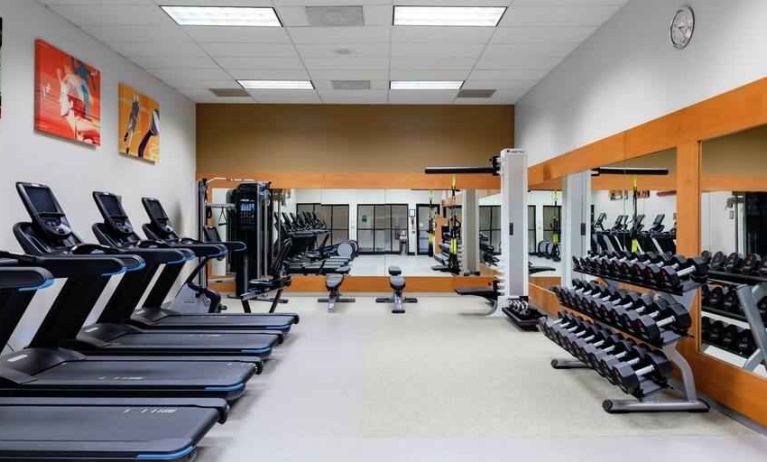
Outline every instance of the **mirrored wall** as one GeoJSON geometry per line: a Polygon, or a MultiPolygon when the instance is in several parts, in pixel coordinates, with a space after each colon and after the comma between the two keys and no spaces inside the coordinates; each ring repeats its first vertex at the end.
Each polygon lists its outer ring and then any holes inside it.
{"type": "Polygon", "coordinates": [[[702,142],[701,244],[710,256],[712,269],[708,284],[702,289],[701,327],[702,349],[704,353],[766,377],[764,362],[765,324],[767,320],[767,266],[763,265],[763,260],[767,255],[767,154],[767,127],[760,127],[735,134],[702,142]],[[744,301],[738,296],[737,288],[745,285],[754,293],[754,299],[744,301]]]}

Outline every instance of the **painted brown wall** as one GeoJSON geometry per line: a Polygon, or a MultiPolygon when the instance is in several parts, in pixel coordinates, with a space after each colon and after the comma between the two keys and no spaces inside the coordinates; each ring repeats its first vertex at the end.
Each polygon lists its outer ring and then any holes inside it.
{"type": "Polygon", "coordinates": [[[416,106],[328,105],[209,105],[197,105],[197,171],[206,174],[229,175],[260,172],[422,172],[425,166],[486,165],[489,158],[503,149],[514,146],[514,106],[416,106]]]}

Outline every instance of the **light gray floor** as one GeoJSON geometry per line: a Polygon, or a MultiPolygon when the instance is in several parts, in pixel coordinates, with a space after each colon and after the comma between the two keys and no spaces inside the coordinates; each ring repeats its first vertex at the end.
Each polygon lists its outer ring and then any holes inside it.
{"type": "Polygon", "coordinates": [[[204,441],[199,461],[224,462],[263,460],[274,461],[504,461],[516,460],[619,461],[763,461],[767,452],[767,439],[716,411],[706,414],[671,414],[609,415],[601,410],[602,399],[626,397],[589,370],[553,371],[548,360],[565,354],[539,333],[520,332],[503,318],[486,318],[462,314],[483,312],[488,308],[479,300],[454,297],[421,297],[419,304],[407,305],[408,314],[394,315],[370,298],[359,298],[356,304],[338,306],[338,312],[328,315],[324,306],[309,298],[292,298],[286,308],[300,313],[303,319],[262,375],[250,382],[248,395],[235,405],[229,423],[216,427],[204,441]]]}

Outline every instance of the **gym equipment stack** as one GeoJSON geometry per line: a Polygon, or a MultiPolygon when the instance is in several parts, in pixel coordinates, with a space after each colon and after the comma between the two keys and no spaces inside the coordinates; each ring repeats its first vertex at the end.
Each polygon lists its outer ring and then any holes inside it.
{"type": "Polygon", "coordinates": [[[690,366],[677,349],[678,342],[686,336],[691,323],[690,310],[696,291],[708,278],[708,263],[702,258],[689,258],[679,255],[657,255],[614,252],[590,255],[582,258],[573,258],[574,270],[582,274],[602,278],[604,284],[578,279],[572,281],[572,287],[556,287],[555,291],[564,307],[557,320],[542,318],[539,325],[545,335],[573,355],[576,359],[554,359],[551,364],[556,369],[591,368],[636,399],[622,400],[607,399],[603,403],[604,410],[609,413],[652,412],[708,412],[709,405],[697,397],[694,379],[690,366]],[[681,373],[683,397],[674,399],[647,399],[667,387],[674,365],[681,373]],[[620,283],[651,289],[656,292],[641,292],[620,288],[620,283]],[[575,316],[567,310],[573,310],[591,319],[575,316]]]}

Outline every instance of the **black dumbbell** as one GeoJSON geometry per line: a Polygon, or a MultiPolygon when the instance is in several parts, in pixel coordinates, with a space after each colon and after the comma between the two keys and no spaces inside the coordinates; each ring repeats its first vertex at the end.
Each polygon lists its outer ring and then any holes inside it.
{"type": "Polygon", "coordinates": [[[707,339],[708,343],[714,345],[718,345],[722,336],[725,325],[722,321],[716,320],[711,320],[710,326],[707,330],[707,339]]]}
{"type": "Polygon", "coordinates": [[[739,269],[740,272],[744,274],[755,274],[759,272],[762,266],[762,258],[759,254],[753,253],[747,256],[739,269]]]}
{"type": "Polygon", "coordinates": [[[710,263],[712,256],[711,252],[707,250],[703,250],[701,254],[701,258],[702,258],[708,263],[710,263]]]}
{"type": "Polygon", "coordinates": [[[747,358],[751,356],[756,350],[756,346],[754,338],[752,333],[750,329],[743,329],[739,334],[735,344],[735,348],[739,355],[747,358]]]}
{"type": "Polygon", "coordinates": [[[722,348],[731,351],[736,350],[736,345],[739,337],[742,333],[744,329],[732,324],[729,324],[724,327],[719,343],[722,348]]]}
{"type": "Polygon", "coordinates": [[[632,395],[639,396],[643,395],[641,386],[649,380],[657,384],[665,384],[673,368],[671,363],[663,353],[651,351],[642,351],[643,354],[637,358],[621,363],[612,369],[612,373],[616,381],[622,390],[627,393],[632,395]]]}
{"type": "Polygon", "coordinates": [[[618,381],[616,375],[613,374],[613,370],[622,363],[629,361],[633,364],[639,361],[645,350],[644,348],[631,341],[627,341],[621,348],[621,351],[615,354],[605,356],[597,360],[597,368],[598,372],[609,380],[613,384],[618,385],[618,381]]]}
{"type": "Polygon", "coordinates": [[[679,256],[675,256],[675,263],[669,266],[665,266],[660,269],[659,278],[657,281],[660,287],[669,288],[674,288],[680,286],[685,279],[697,281],[705,280],[708,274],[708,265],[699,257],[687,259],[683,264],[679,260],[679,256]]]}
{"type": "Polygon", "coordinates": [[[735,314],[741,314],[740,302],[736,288],[729,288],[724,295],[722,303],[721,308],[735,314]]]}
{"type": "Polygon", "coordinates": [[[710,287],[709,306],[715,308],[722,308],[724,300],[726,294],[725,290],[729,291],[729,289],[721,286],[710,287]]]}
{"type": "Polygon", "coordinates": [[[731,273],[739,272],[739,271],[742,266],[744,261],[742,256],[736,252],[732,252],[727,258],[724,264],[724,270],[731,273]]]}
{"type": "Polygon", "coordinates": [[[689,312],[684,306],[672,299],[660,297],[655,300],[655,306],[659,309],[653,313],[644,314],[637,319],[633,320],[631,324],[634,331],[638,333],[642,337],[652,342],[657,342],[661,340],[663,328],[667,326],[676,332],[685,335],[691,324],[691,317],[689,312]]]}
{"type": "Polygon", "coordinates": [[[720,271],[724,270],[724,266],[727,259],[726,255],[722,252],[718,250],[711,258],[709,262],[710,268],[711,270],[720,271]]]}
{"type": "Polygon", "coordinates": [[[704,306],[711,306],[710,303],[711,289],[709,285],[708,284],[704,284],[701,288],[701,301],[704,306]]]}

